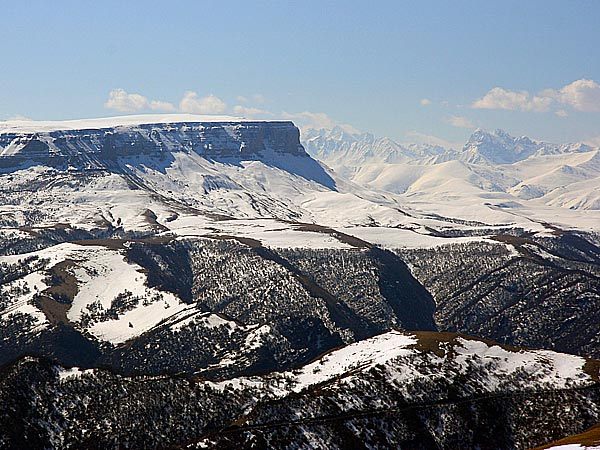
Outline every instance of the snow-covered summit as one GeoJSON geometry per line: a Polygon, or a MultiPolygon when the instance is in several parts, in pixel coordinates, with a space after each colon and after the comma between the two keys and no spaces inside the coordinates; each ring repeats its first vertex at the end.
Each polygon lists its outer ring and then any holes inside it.
{"type": "Polygon", "coordinates": [[[376,137],[370,133],[351,133],[338,126],[331,129],[313,129],[303,130],[302,137],[303,144],[310,155],[324,162],[344,175],[351,175],[352,171],[339,170],[341,167],[356,168],[366,164],[379,163],[392,164],[435,159],[446,153],[452,151],[439,146],[413,143],[407,144],[399,143],[389,137],[376,137]]]}
{"type": "Polygon", "coordinates": [[[531,157],[575,153],[583,153],[596,150],[585,143],[570,143],[558,144],[535,140],[525,136],[515,137],[501,129],[490,131],[479,128],[474,131],[460,151],[442,146],[422,143],[399,143],[388,137],[377,137],[370,133],[351,133],[340,127],[329,129],[305,129],[302,133],[302,140],[308,153],[335,168],[339,168],[341,161],[346,165],[357,166],[363,164],[381,163],[392,164],[404,163],[419,164],[435,164],[453,160],[459,160],[467,163],[484,164],[511,164],[531,157]]]}
{"type": "Polygon", "coordinates": [[[558,154],[587,152],[593,150],[590,146],[581,143],[571,144],[556,144],[533,140],[526,136],[514,137],[509,134],[504,130],[498,129],[492,132],[481,129],[477,129],[473,133],[463,148],[461,159],[467,162],[480,163],[484,162],[500,164],[511,164],[528,158],[532,156],[554,155],[558,154]]]}
{"type": "Polygon", "coordinates": [[[377,137],[367,133],[355,134],[334,128],[330,130],[303,130],[302,141],[308,153],[326,164],[339,174],[358,184],[403,195],[412,201],[418,198],[428,203],[460,199],[470,204],[477,196],[482,203],[492,203],[490,199],[497,199],[498,204],[517,205],[524,200],[541,199],[545,205],[575,209],[599,209],[600,201],[597,187],[600,180],[600,149],[581,143],[554,144],[535,140],[525,136],[515,137],[503,130],[488,131],[481,129],[475,130],[461,150],[425,144],[400,144],[389,138],[377,137]]]}

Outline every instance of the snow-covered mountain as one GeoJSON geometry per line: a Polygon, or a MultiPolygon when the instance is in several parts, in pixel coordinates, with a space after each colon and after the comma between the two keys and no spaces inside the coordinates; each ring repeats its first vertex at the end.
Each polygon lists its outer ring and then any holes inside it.
{"type": "Polygon", "coordinates": [[[554,144],[532,140],[526,137],[515,138],[500,129],[490,133],[479,129],[474,132],[461,151],[414,144],[399,144],[387,138],[374,138],[369,134],[352,135],[336,130],[307,131],[303,137],[303,142],[310,154],[358,184],[403,195],[413,200],[442,205],[444,197],[453,202],[459,200],[468,204],[477,198],[480,203],[494,203],[503,207],[508,205],[535,208],[541,206],[589,210],[600,210],[600,150],[584,144],[554,144]]]}
{"type": "Polygon", "coordinates": [[[462,161],[478,163],[485,162],[493,164],[511,164],[531,157],[577,153],[583,153],[597,150],[583,143],[571,144],[555,144],[533,140],[525,136],[519,137],[513,137],[506,132],[500,129],[490,132],[478,128],[471,136],[463,148],[460,157],[462,161]]]}
{"type": "Polygon", "coordinates": [[[53,124],[41,123],[37,132],[31,123],[7,123],[0,127],[0,163],[6,176],[2,177],[5,203],[0,210],[0,222],[18,226],[62,222],[87,228],[92,224],[105,223],[128,230],[148,229],[147,209],[156,215],[161,226],[177,227],[190,211],[224,215],[236,218],[271,218],[332,224],[369,223],[373,218],[386,224],[401,217],[393,201],[347,182],[307,155],[299,141],[299,130],[290,122],[256,122],[217,118],[166,117],[167,122],[152,123],[163,118],[151,116],[140,119],[130,118],[125,125],[109,125],[112,119],[82,123],[80,129],[73,129],[72,122],[53,124]],[[331,211],[342,198],[355,206],[351,216],[331,211]]]}
{"type": "MultiPolygon", "coordinates": [[[[170,386],[172,395],[163,398],[184,410],[156,433],[144,429],[135,440],[150,436],[165,445],[202,445],[215,439],[205,426],[210,422],[220,431],[235,418],[253,428],[264,417],[298,415],[301,410],[340,415],[391,400],[408,407],[424,394],[455,393],[456,385],[466,386],[465,394],[501,397],[522,390],[521,375],[528,384],[568,390],[559,394],[570,408],[580,404],[572,387],[587,387],[589,366],[579,371],[583,359],[540,352],[523,354],[436,332],[460,332],[513,345],[537,347],[591,357],[600,357],[600,217],[589,182],[597,171],[598,150],[579,148],[519,150],[534,145],[516,139],[521,159],[509,164],[493,162],[479,137],[461,152],[431,146],[405,145],[367,135],[349,135],[340,129],[314,133],[303,146],[294,123],[183,115],[152,115],[60,122],[0,122],[0,364],[19,360],[0,376],[0,408],[33,401],[26,391],[9,389],[25,373],[40,381],[38,393],[53,406],[58,398],[89,406],[89,397],[80,397],[79,373],[94,375],[80,378],[100,396],[114,393],[112,381],[134,395],[129,405],[154,405],[156,393],[170,386]],[[392,380],[409,374],[418,381],[409,396],[392,380]],[[372,386],[373,398],[357,392],[340,398],[335,392],[372,386]],[[63,370],[42,358],[79,369],[63,370]],[[392,329],[422,333],[413,338],[392,329]],[[340,348],[334,360],[321,355],[340,348]],[[501,384],[505,375],[517,384],[501,384]],[[164,435],[184,440],[164,441],[164,435]],[[21,358],[35,354],[43,360],[21,358]]],[[[31,432],[33,447],[95,447],[105,436],[95,422],[120,428],[116,445],[125,446],[143,412],[91,414],[62,408],[58,419],[31,432]],[[80,441],[68,429],[89,429],[80,441]]],[[[480,432],[506,403],[486,404],[476,415],[461,407],[459,428],[480,432]]],[[[587,421],[564,419],[543,423],[556,429],[547,439],[578,432],[596,413],[596,397],[588,398],[587,421]]],[[[413,416],[394,437],[429,443],[434,439],[413,416]]],[[[16,424],[0,421],[0,448],[8,430],[40,422],[10,410],[7,417],[17,417],[16,424]]],[[[307,443],[327,447],[342,435],[316,427],[307,443]]],[[[534,443],[546,442],[529,429],[516,436],[505,429],[501,438],[534,443]]],[[[455,415],[431,415],[425,428],[456,429],[446,422],[455,415]]],[[[383,428],[371,421],[360,426],[378,442],[388,442],[383,428]]],[[[223,446],[274,438],[268,433],[220,441],[223,446]]],[[[562,403],[553,399],[542,412],[550,418],[562,403]]],[[[443,440],[456,448],[453,430],[443,440]]],[[[307,437],[297,431],[289,435],[301,442],[307,437]]]]}
{"type": "Polygon", "coordinates": [[[309,154],[335,168],[344,176],[352,175],[353,171],[365,164],[378,163],[394,164],[415,161],[429,162],[438,161],[441,156],[450,153],[448,149],[438,146],[426,144],[400,144],[389,138],[377,138],[369,133],[352,134],[339,127],[335,127],[331,129],[308,129],[303,131],[302,140],[304,146],[309,154]]]}

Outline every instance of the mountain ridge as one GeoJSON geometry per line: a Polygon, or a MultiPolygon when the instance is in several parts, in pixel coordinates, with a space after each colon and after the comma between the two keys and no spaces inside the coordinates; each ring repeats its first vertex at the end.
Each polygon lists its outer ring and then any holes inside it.
{"type": "Polygon", "coordinates": [[[421,144],[399,144],[389,138],[376,138],[368,134],[341,134],[334,130],[311,130],[301,138],[307,151],[342,175],[363,186],[404,195],[412,200],[416,197],[434,203],[446,197],[468,200],[489,198],[504,205],[533,200],[532,206],[544,205],[552,207],[596,210],[600,209],[600,166],[598,162],[599,149],[582,143],[570,144],[552,144],[523,137],[516,138],[501,130],[491,132],[476,129],[460,151],[421,144]]]}
{"type": "Polygon", "coordinates": [[[10,420],[0,424],[0,444],[27,447],[102,448],[116,441],[133,447],[230,448],[251,448],[262,442],[280,448],[289,446],[291,442],[325,446],[329,448],[348,448],[359,439],[371,446],[409,446],[413,448],[466,448],[498,446],[524,448],[542,444],[567,434],[580,432],[593,424],[598,407],[598,363],[554,352],[510,349],[472,338],[446,333],[411,333],[391,331],[324,354],[314,361],[287,372],[210,381],[200,377],[124,377],[103,369],[82,370],[76,367],[67,368],[33,358],[25,358],[3,369],[0,375],[0,407],[10,411],[10,420]],[[23,427],[24,433],[15,432],[14,423],[23,427]],[[136,427],[127,426],[127,421],[135,421],[136,427]],[[25,408],[34,401],[38,408],[25,408]],[[371,431],[366,435],[360,432],[366,427],[371,431]],[[119,403],[107,401],[112,395],[119,403]]]}
{"type": "Polygon", "coordinates": [[[363,150],[365,158],[362,162],[367,162],[371,159],[381,162],[394,163],[405,162],[402,157],[414,160],[427,156],[440,156],[446,154],[442,161],[452,158],[460,159],[466,162],[485,162],[494,164],[513,163],[527,158],[531,156],[540,156],[565,153],[581,153],[599,149],[582,142],[559,144],[550,143],[545,141],[532,139],[526,136],[516,137],[501,129],[491,131],[480,128],[475,129],[460,150],[433,144],[402,142],[398,142],[388,137],[377,137],[368,132],[356,133],[351,133],[339,127],[334,127],[330,129],[303,129],[302,140],[309,152],[318,158],[328,159],[333,153],[344,153],[345,157],[353,154],[357,156],[363,150]]]}

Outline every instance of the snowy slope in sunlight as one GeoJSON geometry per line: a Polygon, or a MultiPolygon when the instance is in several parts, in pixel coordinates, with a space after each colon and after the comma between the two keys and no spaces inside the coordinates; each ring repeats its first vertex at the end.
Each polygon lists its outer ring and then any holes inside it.
{"type": "MultiPolygon", "coordinates": [[[[65,317],[80,329],[90,333],[99,339],[113,343],[121,343],[148,330],[159,323],[183,310],[188,306],[174,295],[147,286],[147,275],[140,266],[126,261],[123,252],[102,246],[87,246],[71,244],[61,244],[29,254],[0,257],[0,262],[15,263],[24,258],[36,257],[47,262],[18,282],[28,284],[33,294],[48,288],[41,280],[47,278],[50,269],[60,263],[68,262],[66,272],[75,278],[75,293],[65,317]]],[[[38,320],[45,320],[44,314],[35,304],[32,296],[24,296],[18,301],[22,304],[20,311],[31,315],[38,320]]]]}
{"type": "MultiPolygon", "coordinates": [[[[586,359],[576,356],[547,351],[514,351],[479,341],[457,337],[454,341],[439,344],[444,356],[437,358],[432,354],[430,363],[443,371],[457,370],[463,373],[473,369],[473,364],[482,367],[494,367],[485,380],[470,380],[479,384],[479,388],[491,393],[503,386],[503,380],[521,372],[527,373],[540,384],[555,388],[563,388],[578,384],[592,384],[592,378],[583,369],[586,359]]],[[[387,367],[386,375],[391,383],[398,386],[429,375],[421,373],[413,365],[415,357],[419,355],[419,341],[424,337],[396,331],[392,331],[347,346],[324,356],[294,373],[289,374],[294,391],[298,392],[315,385],[335,380],[344,384],[360,378],[360,373],[368,372],[379,367],[387,367]]],[[[438,339],[435,333],[431,333],[434,339],[438,339]]]]}
{"type": "Polygon", "coordinates": [[[442,200],[461,201],[468,205],[478,198],[480,203],[511,204],[515,206],[526,203],[531,210],[542,207],[596,210],[600,208],[600,150],[583,144],[553,144],[531,140],[526,137],[515,138],[500,130],[490,132],[476,130],[461,151],[423,146],[417,148],[399,144],[387,138],[375,138],[370,135],[354,135],[338,130],[310,130],[303,135],[303,142],[310,154],[360,185],[401,195],[411,201],[438,203],[442,200]]]}

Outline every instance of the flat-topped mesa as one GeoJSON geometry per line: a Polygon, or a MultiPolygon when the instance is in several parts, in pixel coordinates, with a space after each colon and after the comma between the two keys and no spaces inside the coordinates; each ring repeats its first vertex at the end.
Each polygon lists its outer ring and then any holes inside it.
{"type": "Polygon", "coordinates": [[[170,152],[194,152],[208,159],[262,159],[275,155],[308,156],[300,143],[298,129],[291,121],[254,121],[226,117],[210,118],[191,116],[177,116],[158,122],[154,116],[150,116],[144,121],[142,116],[136,116],[137,120],[130,118],[116,118],[112,124],[110,119],[98,119],[87,121],[55,122],[42,122],[36,128],[36,122],[15,124],[11,123],[0,124],[0,168],[9,168],[39,164],[59,168],[74,167],[93,168],[109,165],[124,157],[149,156],[161,157],[170,152]]]}

